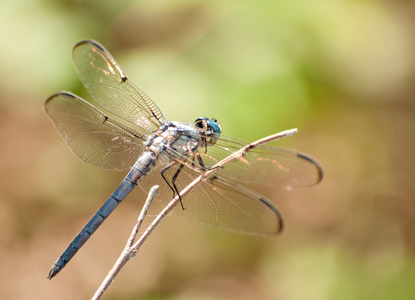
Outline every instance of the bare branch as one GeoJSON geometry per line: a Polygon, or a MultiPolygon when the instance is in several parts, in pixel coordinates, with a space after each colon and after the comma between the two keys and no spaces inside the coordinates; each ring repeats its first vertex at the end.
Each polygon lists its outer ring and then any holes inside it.
{"type": "MultiPolygon", "coordinates": [[[[214,174],[217,171],[225,166],[225,165],[246,155],[247,152],[257,147],[270,142],[283,138],[290,136],[298,132],[297,129],[291,129],[266,137],[255,142],[247,145],[239,150],[233,153],[215,165],[210,169],[196,179],[180,192],[180,196],[182,198],[195,188],[198,184],[214,174]]],[[[141,246],[154,229],[155,229],[164,217],[178,204],[179,200],[179,196],[177,195],[157,216],[138,240],[133,247],[137,252],[141,246]]]]}
{"type": "Polygon", "coordinates": [[[94,295],[91,299],[96,300],[100,299],[111,284],[114,280],[117,275],[123,267],[130,259],[136,255],[136,252],[131,246],[134,242],[139,231],[139,229],[147,213],[149,207],[152,201],[158,192],[159,186],[155,185],[150,190],[146,201],[143,207],[139,216],[136,224],[131,234],[125,247],[120,256],[94,295]]]}
{"type": "MultiPolygon", "coordinates": [[[[146,202],[142,210],[136,226],[134,228],[125,248],[116,263],[94,295],[92,299],[95,300],[100,299],[125,264],[133,257],[134,257],[142,245],[148,237],[158,225],[161,221],[179,202],[179,194],[161,211],[133,246],[133,244],[141,224],[151,202],[158,190],[158,186],[154,186],[150,191],[146,202]]],[[[224,159],[215,165],[197,178],[179,193],[182,198],[195,188],[198,184],[211,176],[217,171],[222,168],[227,164],[233,161],[245,156],[247,152],[257,147],[270,142],[293,135],[298,132],[297,129],[291,129],[267,137],[245,146],[224,159]]]]}

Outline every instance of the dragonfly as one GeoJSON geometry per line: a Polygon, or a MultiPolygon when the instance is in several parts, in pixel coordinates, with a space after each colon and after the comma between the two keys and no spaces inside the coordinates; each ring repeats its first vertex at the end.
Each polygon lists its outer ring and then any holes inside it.
{"type": "MultiPolygon", "coordinates": [[[[54,264],[47,277],[51,279],[59,273],[117,206],[138,184],[147,193],[154,184],[161,185],[155,201],[165,205],[186,186],[217,163],[249,143],[222,134],[222,127],[215,118],[199,117],[192,124],[166,120],[157,105],[127,77],[117,62],[101,44],[92,40],[84,40],[75,45],[72,52],[75,67],[81,81],[93,98],[88,101],[67,91],[56,93],[47,99],[44,106],[46,112],[58,132],[76,156],[86,163],[103,169],[115,171],[129,171],[121,183],[70,244],[54,264]]],[[[318,162],[306,154],[291,150],[263,145],[248,152],[245,156],[217,170],[215,175],[201,182],[188,194],[180,199],[180,204],[173,210],[173,214],[181,215],[192,221],[208,226],[244,234],[274,236],[283,230],[283,222],[280,212],[272,202],[256,192],[246,187],[247,184],[262,184],[283,188],[311,186],[321,181],[324,172],[318,162]]]]}

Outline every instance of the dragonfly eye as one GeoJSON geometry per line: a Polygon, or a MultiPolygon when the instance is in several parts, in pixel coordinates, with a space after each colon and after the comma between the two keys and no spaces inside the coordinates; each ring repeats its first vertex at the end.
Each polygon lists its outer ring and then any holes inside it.
{"type": "Polygon", "coordinates": [[[195,127],[200,130],[199,131],[205,144],[205,145],[202,146],[212,146],[216,143],[219,138],[222,131],[220,124],[216,122],[218,121],[215,119],[209,119],[205,117],[201,117],[195,120],[195,127]]]}

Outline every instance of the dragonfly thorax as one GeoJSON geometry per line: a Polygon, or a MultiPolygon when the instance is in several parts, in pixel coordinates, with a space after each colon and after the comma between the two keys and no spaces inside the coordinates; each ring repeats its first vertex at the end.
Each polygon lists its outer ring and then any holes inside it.
{"type": "Polygon", "coordinates": [[[173,121],[167,123],[160,127],[158,131],[147,140],[146,145],[146,149],[158,155],[162,153],[164,155],[167,153],[176,157],[175,153],[179,154],[179,156],[191,157],[197,151],[198,147],[203,145],[202,140],[199,134],[199,131],[192,126],[179,122],[173,121]],[[167,149],[175,150],[173,151],[164,151],[167,149]]]}

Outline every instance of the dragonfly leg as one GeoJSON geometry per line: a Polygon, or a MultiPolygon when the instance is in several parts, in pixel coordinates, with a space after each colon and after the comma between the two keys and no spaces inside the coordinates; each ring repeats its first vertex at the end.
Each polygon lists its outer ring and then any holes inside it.
{"type": "Polygon", "coordinates": [[[206,171],[206,168],[201,157],[199,152],[197,152],[196,155],[201,168],[203,171],[206,171]]]}
{"type": "Polygon", "coordinates": [[[219,166],[215,167],[210,167],[208,166],[206,167],[203,162],[202,158],[199,152],[198,151],[196,155],[200,166],[202,170],[202,171],[206,171],[218,168],[224,168],[219,166]]]}
{"type": "Polygon", "coordinates": [[[160,172],[162,177],[172,191],[173,193],[173,198],[175,195],[175,189],[171,186],[169,182],[164,175],[165,170],[166,171],[174,165],[175,165],[175,162],[172,163],[163,168],[160,172]]]}
{"type": "Polygon", "coordinates": [[[177,163],[173,162],[165,167],[160,171],[162,177],[169,187],[173,192],[173,199],[176,193],[178,194],[181,206],[183,210],[185,209],[183,205],[181,197],[176,185],[175,184],[176,178],[177,180],[178,175],[184,166],[182,163],[176,172],[173,176],[170,184],[169,180],[164,176],[164,172],[171,168],[171,167],[177,163]]]}
{"type": "Polygon", "coordinates": [[[184,164],[181,164],[180,166],[174,175],[173,174],[172,180],[172,184],[174,188],[174,189],[178,195],[179,196],[179,200],[182,208],[182,210],[186,210],[185,209],[183,205],[181,197],[176,185],[175,182],[179,174],[183,168],[184,166],[184,164]]]}

